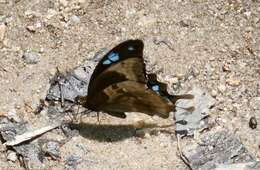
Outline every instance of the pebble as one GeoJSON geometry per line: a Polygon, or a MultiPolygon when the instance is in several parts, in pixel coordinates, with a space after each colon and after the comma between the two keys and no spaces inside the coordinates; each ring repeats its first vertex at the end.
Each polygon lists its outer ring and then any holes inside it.
{"type": "Polygon", "coordinates": [[[2,152],[6,151],[6,146],[4,145],[0,142],[0,152],[2,152]]]}
{"type": "Polygon", "coordinates": [[[70,167],[76,168],[77,165],[80,164],[81,160],[82,162],[82,158],[76,155],[69,155],[71,156],[67,157],[66,162],[65,164],[70,167]]]}
{"type": "Polygon", "coordinates": [[[76,23],[74,24],[80,23],[80,18],[78,16],[74,15],[72,15],[70,19],[71,23],[76,23]]]}
{"type": "Polygon", "coordinates": [[[42,27],[42,23],[41,22],[37,22],[32,25],[28,25],[26,28],[27,30],[34,33],[35,32],[41,28],[42,27]]]}
{"type": "Polygon", "coordinates": [[[60,4],[65,7],[68,6],[68,1],[66,0],[59,0],[60,4]]]}
{"type": "Polygon", "coordinates": [[[5,34],[6,30],[6,26],[3,24],[1,24],[0,27],[0,41],[1,43],[4,39],[5,34]]]}
{"type": "Polygon", "coordinates": [[[76,0],[79,2],[77,3],[83,4],[87,1],[85,0],[76,0]]]}
{"type": "Polygon", "coordinates": [[[257,127],[257,121],[255,117],[251,117],[249,121],[249,127],[252,129],[256,129],[257,127]]]}
{"type": "Polygon", "coordinates": [[[240,84],[240,80],[239,80],[235,78],[230,77],[230,79],[229,77],[226,81],[228,85],[235,87],[235,86],[239,86],[240,84]]]}
{"type": "Polygon", "coordinates": [[[251,107],[255,110],[260,110],[260,97],[252,97],[254,98],[250,99],[250,103],[249,101],[250,104],[250,108],[251,107]]]}
{"type": "Polygon", "coordinates": [[[258,12],[260,12],[260,5],[257,9],[258,12]]]}
{"type": "Polygon", "coordinates": [[[225,93],[226,88],[227,87],[223,84],[222,84],[218,86],[218,90],[223,93],[224,91],[225,93]]]}
{"type": "Polygon", "coordinates": [[[60,146],[58,142],[54,141],[50,141],[46,143],[42,146],[42,149],[43,151],[54,159],[60,158],[60,146]]]}
{"type": "Polygon", "coordinates": [[[16,122],[21,122],[21,118],[18,116],[15,108],[11,109],[7,114],[7,117],[12,120],[16,122]]]}
{"type": "Polygon", "coordinates": [[[137,24],[140,26],[145,26],[143,27],[154,24],[155,22],[156,24],[156,18],[155,18],[151,16],[142,16],[139,20],[137,24]]]}
{"type": "Polygon", "coordinates": [[[230,66],[229,64],[225,63],[222,68],[224,72],[230,72],[231,71],[230,66]]]}
{"type": "Polygon", "coordinates": [[[37,64],[40,60],[40,54],[36,52],[30,51],[28,51],[24,53],[22,57],[23,58],[25,63],[28,64],[37,64]]]}
{"type": "Polygon", "coordinates": [[[218,93],[216,90],[212,90],[211,95],[213,96],[211,97],[216,97],[218,93]]]}
{"type": "Polygon", "coordinates": [[[7,154],[7,160],[10,161],[15,162],[17,160],[17,156],[15,152],[13,151],[8,151],[7,154]]]}
{"type": "Polygon", "coordinates": [[[126,17],[128,18],[135,15],[136,14],[136,10],[133,8],[126,11],[126,17]]]}
{"type": "Polygon", "coordinates": [[[166,75],[168,76],[165,76],[165,81],[169,82],[171,84],[177,84],[179,81],[178,77],[174,77],[170,75],[166,75]]]}

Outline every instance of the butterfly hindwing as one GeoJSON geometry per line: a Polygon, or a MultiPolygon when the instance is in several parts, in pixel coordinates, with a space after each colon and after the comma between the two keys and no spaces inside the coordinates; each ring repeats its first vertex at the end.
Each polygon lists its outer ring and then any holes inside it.
{"type": "Polygon", "coordinates": [[[163,83],[158,81],[157,78],[156,74],[148,74],[147,76],[148,82],[147,80],[147,85],[148,87],[162,96],[166,97],[167,98],[172,102],[174,106],[174,111],[175,109],[175,104],[177,100],[182,99],[193,99],[194,97],[194,96],[189,94],[177,95],[172,95],[168,93],[167,88],[167,84],[163,83]]]}
{"type": "Polygon", "coordinates": [[[94,96],[93,100],[95,103],[98,110],[102,110],[108,112],[116,113],[125,112],[140,112],[145,113],[152,116],[156,114],[161,117],[166,118],[169,116],[169,112],[173,110],[173,105],[170,101],[148,88],[146,86],[144,83],[142,83],[131,81],[126,81],[117,83],[106,88],[94,96]]]}

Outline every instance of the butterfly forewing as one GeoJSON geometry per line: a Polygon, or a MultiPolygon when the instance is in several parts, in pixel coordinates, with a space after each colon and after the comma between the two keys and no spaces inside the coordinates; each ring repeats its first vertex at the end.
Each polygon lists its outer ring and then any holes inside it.
{"type": "Polygon", "coordinates": [[[95,93],[101,91],[108,86],[117,83],[128,80],[140,82],[145,83],[145,78],[144,71],[139,68],[143,68],[143,61],[139,57],[137,58],[129,58],[114,64],[106,69],[99,75],[95,78],[95,79],[91,84],[89,97],[93,97],[92,96],[91,90],[95,96],[95,93]]]}
{"type": "Polygon", "coordinates": [[[92,75],[88,89],[89,94],[88,95],[88,99],[92,98],[95,93],[103,89],[112,84],[123,81],[130,80],[136,81],[145,82],[145,68],[143,60],[143,42],[140,40],[129,40],[120,44],[107,53],[101,60],[96,67],[92,75]]]}

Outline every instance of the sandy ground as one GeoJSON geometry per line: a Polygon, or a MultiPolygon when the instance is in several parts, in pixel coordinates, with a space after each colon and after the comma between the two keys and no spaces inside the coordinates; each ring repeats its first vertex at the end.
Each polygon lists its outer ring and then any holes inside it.
{"type": "MultiPolygon", "coordinates": [[[[123,1],[81,0],[34,0],[0,0],[0,105],[0,114],[16,114],[31,122],[35,117],[33,111],[39,104],[40,99],[44,99],[50,85],[49,81],[54,75],[57,67],[64,72],[72,69],[88,58],[93,57],[96,52],[103,48],[109,49],[121,42],[128,39],[142,39],[145,44],[145,57],[149,64],[159,76],[174,88],[179,84],[178,89],[186,90],[195,85],[207,90],[217,101],[216,106],[212,109],[211,118],[217,122],[213,125],[227,128],[238,136],[249,151],[256,159],[260,159],[260,16],[260,2],[256,0],[164,0],[156,1],[142,0],[123,1]],[[248,124],[249,120],[253,115],[259,123],[256,129],[251,129],[248,124]],[[35,53],[34,58],[24,58],[26,52],[35,53]],[[163,43],[157,44],[158,41],[165,41],[168,45],[163,43]]],[[[72,153],[81,157],[81,162],[76,169],[176,169],[180,170],[188,169],[178,156],[175,134],[160,133],[142,138],[133,137],[131,128],[123,132],[127,136],[120,137],[120,132],[109,131],[113,139],[120,139],[110,142],[84,133],[84,126],[79,135],[73,138],[61,147],[61,158],[57,161],[50,160],[45,162],[46,169],[64,169],[66,160],[72,153]]],[[[1,162],[0,169],[15,169],[22,168],[18,161],[8,161],[6,157],[7,153],[1,149],[0,158],[1,162]]],[[[102,115],[102,124],[124,124],[132,119],[123,120],[114,118],[107,115],[102,115]]],[[[106,135],[106,129],[96,129],[95,133],[106,135]]],[[[86,122],[95,120],[85,118],[86,122]]]]}

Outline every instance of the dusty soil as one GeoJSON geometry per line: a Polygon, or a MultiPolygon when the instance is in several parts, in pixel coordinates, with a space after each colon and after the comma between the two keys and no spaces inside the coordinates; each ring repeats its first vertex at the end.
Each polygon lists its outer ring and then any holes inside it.
{"type": "MultiPolygon", "coordinates": [[[[155,1],[142,0],[123,1],[57,0],[52,1],[44,0],[0,0],[0,94],[0,115],[16,114],[22,117],[27,121],[37,125],[33,111],[45,97],[50,85],[49,81],[54,75],[57,67],[64,72],[72,69],[88,58],[92,58],[96,52],[103,48],[109,49],[121,42],[128,39],[142,39],[145,44],[144,54],[148,63],[159,76],[175,89],[186,91],[193,86],[198,86],[207,91],[218,100],[210,115],[214,126],[228,129],[236,134],[249,151],[256,159],[260,159],[260,26],[260,4],[258,0],[179,0],[169,1],[165,0],[155,1]],[[256,129],[250,129],[249,120],[253,115],[259,123],[256,129]],[[26,52],[36,52],[36,58],[27,60],[24,56],[26,52]],[[156,43],[162,41],[166,43],[156,43]]],[[[45,162],[46,169],[64,169],[66,160],[72,153],[82,158],[76,169],[81,169],[188,169],[178,156],[176,140],[174,134],[163,133],[139,138],[129,135],[120,136],[120,132],[114,132],[115,138],[121,139],[111,142],[99,140],[90,134],[84,135],[84,126],[82,132],[61,147],[61,158],[55,161],[51,160],[45,162]]],[[[0,169],[23,169],[18,160],[11,161],[6,158],[7,152],[1,149],[0,158],[0,169]]],[[[133,119],[122,120],[103,114],[101,124],[122,124],[131,122],[133,119]]],[[[95,120],[85,118],[86,122],[95,120]]],[[[131,133],[131,129],[123,132],[131,133]]]]}

